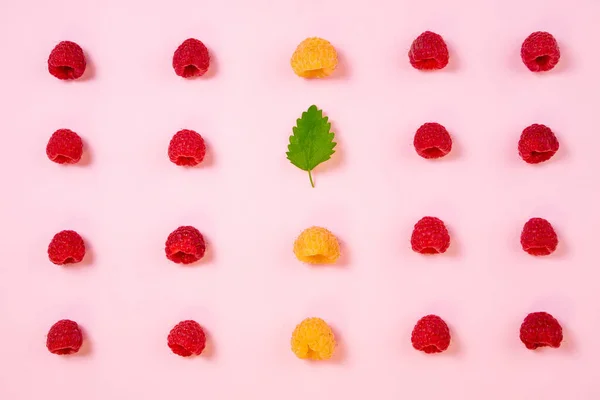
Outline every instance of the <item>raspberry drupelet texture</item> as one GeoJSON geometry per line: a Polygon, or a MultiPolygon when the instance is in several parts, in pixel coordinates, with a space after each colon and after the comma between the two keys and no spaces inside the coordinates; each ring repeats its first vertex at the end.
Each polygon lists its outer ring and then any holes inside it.
{"type": "Polygon", "coordinates": [[[63,80],[72,80],[80,78],[84,74],[86,67],[86,60],[82,48],[76,43],[69,41],[63,41],[58,43],[51,52],[48,59],[48,69],[51,74],[57,78],[63,80]]]}
{"type": "Polygon", "coordinates": [[[74,164],[80,161],[83,153],[83,144],[82,140],[78,134],[68,129],[59,129],[52,134],[46,146],[46,154],[50,160],[59,164],[74,164]]]}
{"type": "Polygon", "coordinates": [[[200,41],[193,38],[189,38],[182,43],[174,52],[172,64],[176,74],[184,78],[190,78],[202,76],[207,72],[210,64],[210,56],[207,47],[200,41]]]}
{"type": "Polygon", "coordinates": [[[47,335],[46,347],[52,354],[64,355],[76,353],[80,350],[83,342],[83,335],[77,323],[68,319],[64,319],[57,322],[51,327],[47,335]]]}
{"type": "Polygon", "coordinates": [[[547,346],[555,348],[560,347],[563,337],[562,327],[558,321],[551,315],[545,312],[535,312],[527,315],[522,324],[520,330],[520,339],[525,345],[529,349],[533,350],[538,348],[547,346]]]}
{"type": "Polygon", "coordinates": [[[435,217],[425,216],[415,224],[411,238],[411,246],[414,251],[423,254],[431,254],[444,253],[448,248],[450,244],[450,235],[443,221],[435,217]]]}
{"type": "Polygon", "coordinates": [[[72,230],[64,230],[54,235],[48,247],[48,255],[51,262],[57,265],[62,265],[82,262],[86,252],[85,244],[83,238],[76,232],[72,230]]]}
{"type": "Polygon", "coordinates": [[[202,162],[206,153],[206,148],[205,143],[201,135],[192,130],[183,129],[177,132],[171,139],[168,149],[168,154],[171,161],[177,165],[182,166],[195,166],[202,162]]]}
{"type": "Polygon", "coordinates": [[[449,63],[449,54],[447,46],[443,39],[440,35],[430,31],[425,31],[414,40],[408,54],[411,65],[418,70],[438,70],[443,68],[449,63]]]}
{"type": "Polygon", "coordinates": [[[542,218],[532,218],[526,222],[523,228],[520,239],[523,250],[532,255],[537,256],[543,256],[548,255],[554,252],[558,245],[558,237],[552,225],[546,220],[542,218]]]}
{"type": "Polygon", "coordinates": [[[560,52],[558,44],[555,38],[550,33],[537,31],[533,33],[526,38],[521,47],[521,57],[523,62],[531,72],[539,72],[548,71],[554,68],[560,59],[560,52]]]}
{"type": "Polygon", "coordinates": [[[429,122],[422,125],[416,132],[414,139],[414,146],[418,154],[422,157],[428,159],[435,159],[440,158],[448,154],[452,148],[452,140],[448,132],[445,127],[438,123],[429,122]]]}
{"type": "Polygon", "coordinates": [[[533,124],[524,129],[518,143],[518,150],[519,154],[524,161],[530,164],[536,164],[550,160],[559,149],[559,143],[555,135],[550,128],[541,124],[533,124]]]}
{"type": "Polygon", "coordinates": [[[201,354],[205,348],[206,342],[206,336],[204,331],[200,325],[196,321],[190,320],[186,320],[180,322],[172,328],[168,336],[168,345],[172,352],[180,356],[185,357],[201,354]]]}
{"type": "Polygon", "coordinates": [[[297,325],[292,334],[291,343],[292,350],[297,357],[301,359],[320,360],[327,360],[331,358],[334,352],[336,345],[336,341],[332,330],[325,321],[320,318],[312,317],[314,318],[307,318],[297,325]]]}
{"type": "Polygon", "coordinates": [[[412,331],[411,340],[413,347],[417,350],[422,351],[428,354],[435,353],[439,353],[445,351],[449,346],[451,338],[449,328],[443,319],[435,315],[427,315],[419,320],[412,331]]]}
{"type": "Polygon", "coordinates": [[[338,61],[337,52],[331,43],[324,39],[316,37],[312,37],[306,39],[300,43],[291,58],[291,65],[294,72],[299,76],[305,78],[323,78],[331,75],[337,67],[338,61]]]}
{"type": "Polygon", "coordinates": [[[168,259],[176,263],[187,264],[193,263],[199,260],[204,256],[206,248],[205,242],[203,236],[198,229],[191,226],[181,226],[171,233],[166,240],[165,248],[165,252],[168,259]]]}
{"type": "Polygon", "coordinates": [[[338,241],[334,234],[325,228],[313,226],[304,230],[295,241],[294,246],[294,253],[298,260],[311,264],[333,264],[340,258],[340,246],[338,241]]]}

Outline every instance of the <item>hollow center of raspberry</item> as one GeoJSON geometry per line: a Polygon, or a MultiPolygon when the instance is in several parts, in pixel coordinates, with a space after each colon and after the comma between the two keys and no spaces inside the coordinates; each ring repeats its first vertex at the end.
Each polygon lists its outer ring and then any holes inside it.
{"type": "Polygon", "coordinates": [[[57,66],[56,69],[57,74],[61,76],[61,78],[66,79],[72,79],[74,74],[74,68],[73,68],[69,66],[57,66]]]}
{"type": "Polygon", "coordinates": [[[445,155],[445,153],[440,149],[436,147],[433,147],[425,149],[422,152],[427,156],[430,158],[439,158],[445,155]]]}
{"type": "Polygon", "coordinates": [[[550,159],[554,154],[556,152],[552,151],[531,151],[530,156],[531,160],[538,162],[546,161],[550,159]]]}
{"type": "Polygon", "coordinates": [[[536,349],[542,347],[548,347],[548,346],[552,347],[550,343],[542,342],[532,342],[534,343],[530,343],[527,347],[531,349],[536,349]]]}
{"type": "Polygon", "coordinates": [[[63,347],[65,348],[54,349],[53,352],[55,354],[61,355],[65,355],[70,354],[74,352],[74,349],[70,347],[63,347]]]}
{"type": "Polygon", "coordinates": [[[428,354],[441,352],[441,350],[435,345],[428,345],[423,348],[422,351],[428,354]]]}
{"type": "Polygon", "coordinates": [[[200,71],[199,68],[194,65],[191,65],[191,64],[184,67],[183,76],[184,77],[192,77],[198,75],[199,75],[200,71]]]}
{"type": "Polygon", "coordinates": [[[430,247],[426,247],[420,251],[420,253],[425,254],[438,254],[439,252],[436,248],[430,247]]]}
{"type": "Polygon", "coordinates": [[[53,160],[57,163],[62,164],[69,163],[73,160],[72,159],[66,156],[60,155],[56,155],[53,160]]]}
{"type": "Polygon", "coordinates": [[[180,156],[179,156],[177,160],[177,164],[181,166],[194,166],[198,164],[198,162],[194,157],[180,156]]]}
{"type": "Polygon", "coordinates": [[[538,246],[536,247],[532,247],[527,249],[527,252],[532,255],[540,256],[545,255],[549,255],[551,252],[547,247],[543,246],[538,246]]]}
{"type": "Polygon", "coordinates": [[[173,253],[172,259],[178,262],[185,264],[193,263],[193,262],[197,261],[198,257],[196,255],[188,253],[181,251],[179,251],[174,254],[173,253]]]}
{"type": "Polygon", "coordinates": [[[177,344],[172,344],[169,346],[175,354],[186,357],[191,355],[192,353],[188,350],[182,346],[177,344]]]}
{"type": "Polygon", "coordinates": [[[307,78],[321,78],[329,75],[333,72],[331,69],[325,68],[315,68],[317,69],[306,70],[303,75],[307,78]]]}
{"type": "Polygon", "coordinates": [[[535,60],[536,64],[541,67],[545,67],[549,64],[550,60],[550,56],[546,55],[544,55],[537,57],[535,60]]]}
{"type": "Polygon", "coordinates": [[[315,254],[317,255],[308,256],[307,258],[312,262],[316,264],[321,264],[326,263],[329,261],[329,257],[326,256],[321,254],[315,254]]]}
{"type": "Polygon", "coordinates": [[[426,70],[438,69],[439,65],[438,61],[434,58],[427,58],[415,62],[417,69],[426,70]]]}
{"type": "Polygon", "coordinates": [[[65,264],[74,263],[75,261],[73,257],[66,257],[68,258],[64,259],[63,263],[65,264]]]}

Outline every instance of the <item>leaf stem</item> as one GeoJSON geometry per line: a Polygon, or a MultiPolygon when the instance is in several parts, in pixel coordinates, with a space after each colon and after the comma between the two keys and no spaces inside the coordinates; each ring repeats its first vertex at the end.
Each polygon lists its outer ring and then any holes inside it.
{"type": "Polygon", "coordinates": [[[311,185],[314,188],[315,187],[314,184],[311,172],[311,170],[309,170],[308,173],[311,185]]]}

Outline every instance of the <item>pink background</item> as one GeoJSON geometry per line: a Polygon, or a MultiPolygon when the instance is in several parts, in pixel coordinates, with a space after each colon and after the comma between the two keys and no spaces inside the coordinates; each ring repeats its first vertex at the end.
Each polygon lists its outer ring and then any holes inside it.
{"type": "Polygon", "coordinates": [[[598,148],[600,3],[595,0],[400,1],[284,0],[192,0],[4,1],[0,6],[0,130],[2,134],[0,236],[0,398],[5,399],[343,399],[599,399],[597,364],[600,356],[598,296],[599,157],[598,148]],[[339,146],[334,158],[315,170],[316,188],[311,190],[307,174],[290,165],[284,154],[294,121],[313,102],[331,118],[339,146]],[[299,361],[289,349],[290,333],[307,316],[321,316],[333,326],[340,344],[335,361],[318,364],[299,361]],[[309,82],[294,76],[288,61],[298,42],[314,34],[330,40],[339,51],[342,65],[334,78],[309,82]],[[344,261],[336,267],[310,268],[293,258],[292,243],[301,230],[314,224],[330,228],[343,243],[344,261]],[[566,339],[559,350],[528,351],[519,341],[518,329],[526,313],[548,310],[563,324],[566,339]],[[534,30],[548,30],[557,37],[563,54],[557,69],[542,75],[531,74],[519,60],[520,42],[534,30]],[[424,75],[409,66],[407,52],[412,40],[427,28],[443,35],[451,51],[451,63],[444,71],[424,75]],[[193,224],[205,234],[209,247],[206,259],[191,268],[175,265],[164,257],[164,240],[181,224],[193,224]],[[561,142],[560,151],[549,163],[532,167],[519,159],[515,146],[523,127],[536,122],[550,125],[561,142]],[[90,70],[83,81],[64,83],[48,75],[46,61],[52,46],[64,39],[79,42],[89,56],[90,70]],[[427,258],[411,252],[409,241],[412,225],[425,214],[443,218],[452,233],[452,245],[445,255],[427,258]],[[439,313],[451,327],[453,341],[447,353],[431,357],[412,349],[409,336],[416,320],[427,313],[439,313]],[[171,67],[172,52],[186,37],[199,37],[209,48],[214,59],[207,77],[189,82],[176,76],[171,67]],[[185,170],[169,162],[166,152],[170,137],[182,127],[200,131],[209,145],[209,155],[203,167],[185,170]],[[549,219],[562,240],[555,255],[538,260],[520,251],[519,236],[523,223],[533,215],[549,219]],[[165,341],[173,324],[189,318],[198,320],[208,331],[210,346],[203,356],[186,360],[170,353],[165,341]],[[425,121],[440,121],[452,134],[455,146],[450,156],[435,162],[419,158],[412,147],[413,132],[425,121]],[[71,228],[82,233],[90,250],[83,266],[59,268],[47,260],[46,248],[54,233],[71,228]],[[46,330],[60,318],[76,319],[86,331],[86,344],[80,356],[60,357],[45,351],[46,330]],[[80,133],[87,147],[85,165],[64,167],[48,161],[44,148],[53,130],[65,127],[80,133]]]}

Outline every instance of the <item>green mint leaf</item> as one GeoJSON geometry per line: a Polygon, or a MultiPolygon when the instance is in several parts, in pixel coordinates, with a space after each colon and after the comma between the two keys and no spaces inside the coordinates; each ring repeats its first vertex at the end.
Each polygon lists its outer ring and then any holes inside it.
{"type": "Polygon", "coordinates": [[[293,134],[289,138],[288,152],[286,154],[288,159],[292,164],[301,169],[308,172],[312,187],[314,187],[311,171],[318,165],[330,159],[336,145],[334,141],[334,133],[330,131],[331,125],[328,121],[328,117],[324,117],[322,111],[318,109],[315,105],[311,105],[302,115],[297,121],[296,125],[293,129],[293,134]]]}

